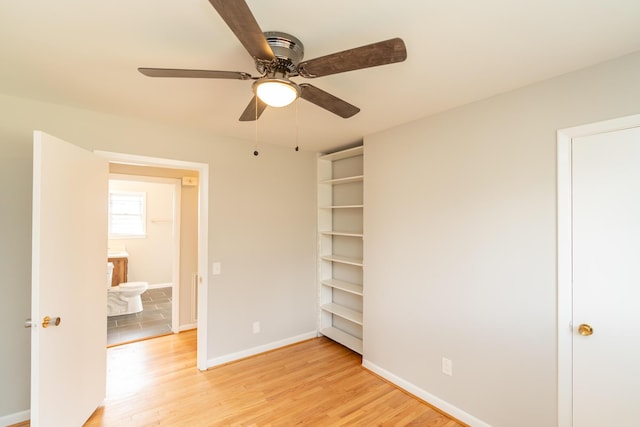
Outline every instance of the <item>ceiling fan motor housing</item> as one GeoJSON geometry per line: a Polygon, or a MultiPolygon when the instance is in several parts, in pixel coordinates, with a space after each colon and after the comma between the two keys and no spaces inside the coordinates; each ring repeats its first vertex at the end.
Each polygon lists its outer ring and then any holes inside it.
{"type": "Polygon", "coordinates": [[[269,31],[263,33],[275,57],[273,60],[266,60],[256,59],[256,69],[264,76],[277,76],[284,78],[297,75],[297,65],[302,59],[304,55],[304,48],[302,42],[295,37],[286,33],[274,31],[269,31]]]}
{"type": "Polygon", "coordinates": [[[283,32],[273,31],[268,31],[263,33],[276,58],[289,59],[295,66],[303,59],[304,53],[304,47],[301,41],[292,35],[283,32]]]}

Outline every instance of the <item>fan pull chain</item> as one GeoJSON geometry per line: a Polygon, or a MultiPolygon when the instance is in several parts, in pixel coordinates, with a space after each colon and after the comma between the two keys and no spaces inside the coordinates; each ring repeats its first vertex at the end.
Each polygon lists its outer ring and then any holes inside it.
{"type": "Polygon", "coordinates": [[[296,152],[299,151],[299,129],[298,110],[299,98],[297,98],[295,102],[295,120],[296,124],[295,129],[295,140],[296,144],[295,149],[296,152]]]}
{"type": "Polygon", "coordinates": [[[259,155],[258,146],[258,99],[257,95],[254,97],[255,101],[255,138],[254,153],[253,151],[254,156],[258,156],[259,155]]]}

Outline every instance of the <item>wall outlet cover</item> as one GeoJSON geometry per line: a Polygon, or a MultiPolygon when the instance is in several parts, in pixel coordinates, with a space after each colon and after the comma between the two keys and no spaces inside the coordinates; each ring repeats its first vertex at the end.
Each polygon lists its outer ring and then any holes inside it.
{"type": "Polygon", "coordinates": [[[449,376],[452,376],[453,372],[452,364],[452,360],[444,357],[442,359],[442,373],[449,376]]]}

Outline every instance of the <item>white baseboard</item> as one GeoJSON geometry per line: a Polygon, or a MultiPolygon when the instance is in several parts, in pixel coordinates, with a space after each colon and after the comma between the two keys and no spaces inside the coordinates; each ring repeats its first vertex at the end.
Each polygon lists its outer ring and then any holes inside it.
{"type": "Polygon", "coordinates": [[[473,427],[491,427],[489,424],[465,412],[453,405],[435,396],[428,392],[405,380],[374,364],[367,360],[363,359],[362,366],[404,390],[455,418],[473,427]]]}
{"type": "Polygon", "coordinates": [[[251,348],[238,352],[214,358],[207,361],[207,368],[213,367],[262,353],[302,341],[317,337],[317,331],[314,330],[310,332],[263,345],[251,348]]]}
{"type": "Polygon", "coordinates": [[[188,324],[179,326],[179,332],[195,329],[197,328],[197,321],[196,323],[188,324]]]}
{"type": "Polygon", "coordinates": [[[30,419],[30,410],[26,410],[20,412],[7,415],[3,416],[0,416],[0,427],[4,427],[26,421],[30,419]]]}

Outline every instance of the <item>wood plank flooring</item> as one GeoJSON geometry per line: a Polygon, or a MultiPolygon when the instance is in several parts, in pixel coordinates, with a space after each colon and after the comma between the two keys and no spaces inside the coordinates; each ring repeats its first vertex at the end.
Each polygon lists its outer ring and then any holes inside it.
{"type": "Polygon", "coordinates": [[[182,333],[110,348],[108,352],[108,374],[107,397],[103,406],[98,409],[85,425],[90,426],[289,426],[400,426],[461,427],[465,425],[446,417],[423,402],[411,396],[362,368],[360,356],[326,338],[318,338],[201,372],[196,369],[196,332],[190,331],[182,333]]]}

